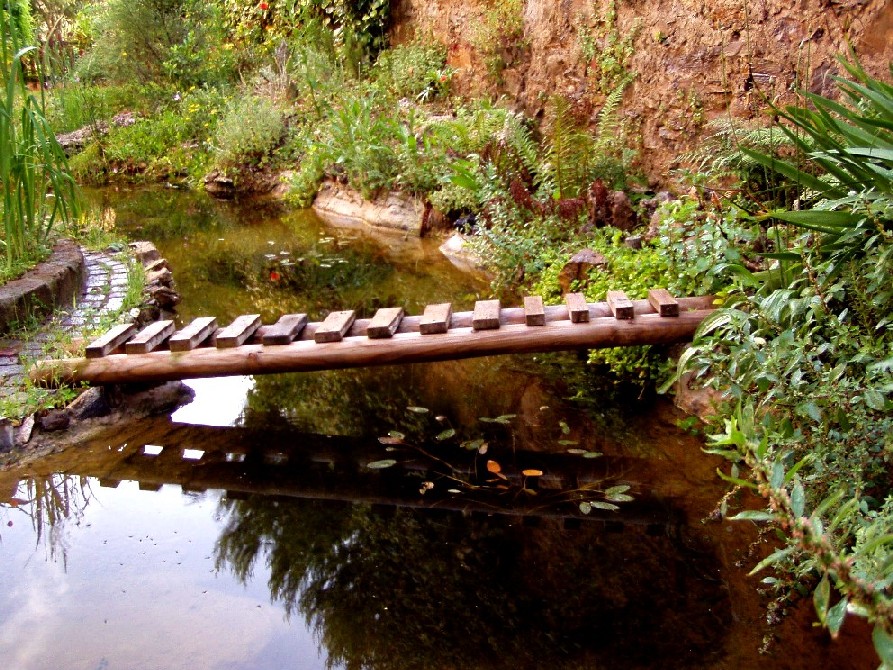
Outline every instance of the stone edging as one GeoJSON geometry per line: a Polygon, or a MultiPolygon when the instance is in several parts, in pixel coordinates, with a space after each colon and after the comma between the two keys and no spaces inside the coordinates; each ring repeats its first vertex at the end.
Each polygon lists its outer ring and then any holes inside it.
{"type": "Polygon", "coordinates": [[[85,259],[78,245],[70,240],[62,240],[56,244],[49,260],[43,262],[20,278],[0,287],[0,334],[8,333],[14,323],[27,321],[32,318],[42,318],[79,297],[84,275],[85,259]]]}

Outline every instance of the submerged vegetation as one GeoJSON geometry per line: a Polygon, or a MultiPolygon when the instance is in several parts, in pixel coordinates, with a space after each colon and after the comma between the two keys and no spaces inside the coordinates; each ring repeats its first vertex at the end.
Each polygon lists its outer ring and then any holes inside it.
{"type": "MultiPolygon", "coordinates": [[[[636,74],[629,71],[634,38],[620,38],[614,10],[579,31],[578,45],[593,92],[584,100],[557,95],[545,101],[544,122],[537,124],[497,101],[450,98],[452,71],[443,45],[424,37],[389,49],[385,39],[389,4],[383,0],[280,0],[248,4],[224,0],[113,0],[60,4],[58,22],[38,30],[51,71],[36,75],[39,93],[27,89],[38,61],[27,3],[11,2],[0,14],[4,100],[0,105],[0,181],[7,267],[47,242],[58,222],[72,218],[77,208],[65,158],[52,132],[79,131],[80,141],[69,144],[71,172],[82,182],[101,183],[121,179],[198,186],[211,173],[247,189],[283,182],[293,205],[307,206],[325,179],[349,184],[368,198],[391,188],[413,193],[466,233],[494,276],[494,291],[534,290],[551,299],[572,289],[600,301],[608,289],[624,288],[632,299],[659,285],[677,294],[716,294],[720,307],[681,359],[678,372],[715,386],[725,398],[715,407],[709,449],[731,461],[721,472],[733,487],[719,507],[739,520],[759,523],[776,546],[754,569],[775,568],[763,581],[779,605],[811,593],[819,621],[836,637],[848,613],[873,623],[875,648],[886,667],[893,667],[893,500],[891,492],[893,360],[893,288],[893,87],[843,60],[849,78],[838,79],[840,101],[805,93],[806,106],[777,110],[768,129],[717,124],[708,151],[688,156],[682,198],[646,193],[635,174],[634,140],[621,112],[624,93],[636,74]],[[564,273],[571,256],[584,249],[602,261],[580,273],[564,273]],[[766,501],[761,510],[748,490],[766,501]]],[[[672,375],[657,348],[593,351],[590,369],[652,389],[672,375]]],[[[521,43],[523,2],[495,1],[473,37],[492,77],[498,79],[504,65],[498,43],[507,36],[521,43]]]]}

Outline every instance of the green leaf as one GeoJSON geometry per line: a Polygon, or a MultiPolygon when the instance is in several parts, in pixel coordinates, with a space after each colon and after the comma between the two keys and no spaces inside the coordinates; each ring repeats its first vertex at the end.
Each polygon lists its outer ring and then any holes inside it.
{"type": "Polygon", "coordinates": [[[597,452],[587,451],[583,454],[583,458],[590,459],[598,458],[603,456],[603,452],[597,452]]]}
{"type": "Polygon", "coordinates": [[[416,406],[410,406],[406,408],[408,411],[419,414],[426,414],[430,411],[428,408],[416,406]]]}
{"type": "Polygon", "coordinates": [[[786,557],[795,551],[795,547],[789,547],[777,550],[758,563],[748,574],[752,576],[766,567],[779,562],[786,557]]]}
{"type": "Polygon", "coordinates": [[[827,625],[827,620],[830,597],[830,583],[827,574],[825,574],[814,591],[813,600],[816,612],[820,622],[824,625],[827,625]]]}
{"type": "Polygon", "coordinates": [[[611,511],[618,511],[620,508],[617,506],[607,502],[597,501],[590,501],[590,505],[594,508],[606,510],[611,511]]]}
{"type": "Polygon", "coordinates": [[[448,439],[454,437],[456,433],[455,429],[450,428],[443,431],[435,436],[435,440],[439,441],[443,441],[448,439]]]}
{"type": "Polygon", "coordinates": [[[785,470],[783,465],[780,461],[776,461],[773,465],[770,481],[770,486],[775,489],[779,489],[783,485],[785,477],[785,470]]]}
{"type": "Polygon", "coordinates": [[[848,598],[842,597],[835,605],[829,609],[827,619],[827,626],[832,637],[836,638],[839,632],[847,613],[848,598]]]}
{"type": "Polygon", "coordinates": [[[794,485],[791,494],[792,510],[797,517],[802,517],[804,513],[805,503],[805,495],[803,487],[799,479],[794,485]]]}
{"type": "Polygon", "coordinates": [[[385,469],[391,467],[397,463],[397,461],[393,459],[385,459],[371,462],[367,464],[367,468],[372,469],[385,469]]]}
{"type": "Polygon", "coordinates": [[[728,519],[734,521],[740,520],[761,521],[771,521],[775,518],[773,514],[763,510],[745,510],[728,519]]]}
{"type": "Polygon", "coordinates": [[[888,632],[884,630],[883,624],[879,622],[875,626],[872,636],[874,647],[885,668],[893,668],[893,637],[888,632]]]}
{"type": "Polygon", "coordinates": [[[625,492],[630,489],[630,485],[616,485],[609,488],[605,490],[605,495],[610,496],[620,494],[625,492]]]}
{"type": "Polygon", "coordinates": [[[868,388],[865,391],[863,396],[868,407],[875,410],[883,410],[885,405],[885,400],[883,394],[874,389],[868,388]]]}
{"type": "Polygon", "coordinates": [[[589,514],[591,511],[592,507],[589,502],[584,501],[579,503],[579,507],[580,511],[584,514],[589,514]]]}

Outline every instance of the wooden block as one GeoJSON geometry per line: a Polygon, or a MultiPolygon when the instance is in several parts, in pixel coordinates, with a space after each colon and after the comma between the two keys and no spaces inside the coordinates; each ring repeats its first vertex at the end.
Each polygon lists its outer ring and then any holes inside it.
{"type": "Polygon", "coordinates": [[[623,291],[607,291],[606,301],[613,314],[616,319],[632,319],[634,316],[634,306],[623,291]]]}
{"type": "Polygon", "coordinates": [[[572,323],[584,323],[589,321],[589,308],[584,295],[580,293],[570,293],[565,295],[565,300],[568,310],[569,318],[572,323]]]}
{"type": "Polygon", "coordinates": [[[136,324],[123,324],[115,327],[87,346],[85,352],[86,358],[101,358],[107,355],[131,337],[137,330],[136,324]]]}
{"type": "Polygon", "coordinates": [[[648,291],[648,301],[658,314],[662,317],[675,317],[679,316],[679,305],[676,299],[665,289],[653,289],[648,291]]]}
{"type": "Polygon", "coordinates": [[[476,301],[472,317],[472,328],[475,330],[481,330],[498,329],[500,325],[499,317],[501,306],[500,302],[497,298],[496,300],[486,300],[476,301]]]}
{"type": "Polygon", "coordinates": [[[355,313],[352,309],[351,310],[336,311],[329,314],[314,334],[314,339],[318,343],[340,342],[355,320],[355,313]]]}
{"type": "Polygon", "coordinates": [[[253,314],[239,316],[228,326],[216,334],[216,348],[234,348],[239,346],[252,336],[256,330],[260,327],[261,319],[259,314],[253,314]]]}
{"type": "Polygon", "coordinates": [[[275,345],[286,345],[291,343],[300,333],[306,325],[308,321],[307,314],[285,314],[278,321],[265,332],[262,338],[262,342],[264,346],[275,345]]]}
{"type": "Polygon", "coordinates": [[[441,303],[426,306],[419,324],[420,333],[424,335],[446,333],[451,325],[452,310],[451,303],[441,303]]]}
{"type": "Polygon", "coordinates": [[[367,327],[367,336],[370,338],[388,338],[393,336],[397,329],[404,315],[404,309],[400,307],[382,308],[378,310],[370,322],[367,327]]]}
{"type": "Polygon", "coordinates": [[[546,322],[545,312],[542,296],[527,296],[523,298],[523,302],[525,317],[526,326],[544,326],[546,322]]]}
{"type": "Polygon", "coordinates": [[[217,329],[217,321],[215,317],[200,317],[195,319],[180,331],[172,335],[168,343],[170,350],[175,352],[190,351],[196,348],[210,336],[217,329]]]}
{"type": "Polygon", "coordinates": [[[145,328],[133,338],[125,344],[125,353],[129,355],[134,354],[142,354],[149,353],[157,347],[175,331],[173,321],[169,320],[163,320],[152,323],[145,328]]]}

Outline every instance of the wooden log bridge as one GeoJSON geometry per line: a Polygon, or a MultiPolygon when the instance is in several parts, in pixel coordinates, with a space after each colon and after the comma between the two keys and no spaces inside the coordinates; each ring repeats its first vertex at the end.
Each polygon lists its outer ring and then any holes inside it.
{"type": "Polygon", "coordinates": [[[524,297],[523,307],[502,308],[498,300],[478,300],[473,311],[453,313],[450,303],[428,305],[421,316],[406,316],[402,308],[382,308],[370,319],[356,319],[353,311],[334,311],[321,323],[310,323],[304,314],[283,315],[276,324],[263,326],[259,315],[242,315],[222,329],[211,316],[199,318],[176,332],[172,321],[158,321],[138,332],[134,325],[118,326],[86,347],[86,358],[49,360],[36,363],[29,372],[33,381],[47,385],[63,381],[101,383],[155,382],[193,378],[321,370],[446,360],[495,355],[680,342],[690,340],[699,324],[713,309],[713,296],[674,298],[665,290],[652,290],[647,300],[629,300],[622,291],[609,291],[605,302],[587,303],[582,294],[568,293],[562,305],[544,306],[541,297],[524,297]]]}

